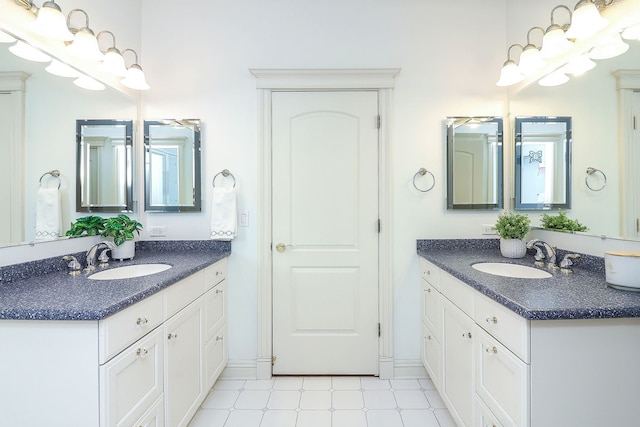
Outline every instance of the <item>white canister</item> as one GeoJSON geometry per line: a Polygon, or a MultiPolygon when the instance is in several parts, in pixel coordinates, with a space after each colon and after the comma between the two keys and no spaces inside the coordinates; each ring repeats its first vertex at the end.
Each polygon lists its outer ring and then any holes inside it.
{"type": "Polygon", "coordinates": [[[612,285],[628,288],[635,288],[640,290],[640,252],[627,252],[611,251],[605,253],[605,266],[606,282],[612,285]]]}

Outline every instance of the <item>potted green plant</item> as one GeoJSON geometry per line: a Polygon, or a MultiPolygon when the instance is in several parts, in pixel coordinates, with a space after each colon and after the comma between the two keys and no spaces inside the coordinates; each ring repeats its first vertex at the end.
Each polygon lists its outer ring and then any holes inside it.
{"type": "Polygon", "coordinates": [[[142,224],[130,218],[127,215],[121,214],[115,217],[108,218],[104,220],[104,227],[101,233],[102,236],[111,238],[116,247],[111,251],[113,259],[130,259],[134,257],[135,253],[134,233],[139,233],[142,228],[142,224]]]}
{"type": "Polygon", "coordinates": [[[500,238],[500,249],[503,256],[509,258],[521,258],[525,256],[526,252],[526,244],[524,239],[531,229],[530,220],[527,215],[508,212],[503,212],[499,216],[494,228],[500,238]]]}
{"type": "Polygon", "coordinates": [[[65,235],[71,238],[90,236],[96,236],[101,235],[104,229],[104,218],[97,216],[85,216],[77,219],[71,223],[70,229],[66,231],[65,235]]]}
{"type": "Polygon", "coordinates": [[[558,215],[553,215],[543,214],[541,221],[542,226],[544,229],[557,231],[580,232],[588,231],[588,227],[575,220],[568,218],[564,212],[560,211],[559,210],[558,215]]]}

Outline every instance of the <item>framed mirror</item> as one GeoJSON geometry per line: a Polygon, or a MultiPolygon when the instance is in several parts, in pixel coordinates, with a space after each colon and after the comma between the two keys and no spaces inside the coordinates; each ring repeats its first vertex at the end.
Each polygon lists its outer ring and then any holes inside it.
{"type": "Polygon", "coordinates": [[[133,171],[132,151],[133,141],[133,122],[129,120],[76,120],[77,159],[76,198],[76,212],[133,212],[133,187],[132,183],[133,171]]]}
{"type": "Polygon", "coordinates": [[[502,171],[503,157],[503,122],[501,117],[448,117],[446,122],[447,132],[447,209],[458,209],[497,210],[503,207],[503,175],[502,171]]]}
{"type": "Polygon", "coordinates": [[[190,119],[179,120],[168,119],[154,121],[144,120],[145,166],[145,211],[174,212],[201,211],[201,141],[200,120],[190,119]]]}
{"type": "Polygon", "coordinates": [[[516,117],[515,122],[515,210],[538,210],[571,209],[571,117],[541,117],[516,117]]]}

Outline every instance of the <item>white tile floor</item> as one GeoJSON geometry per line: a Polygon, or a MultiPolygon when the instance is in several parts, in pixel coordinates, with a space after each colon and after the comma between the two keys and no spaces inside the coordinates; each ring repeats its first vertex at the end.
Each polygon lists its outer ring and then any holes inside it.
{"type": "Polygon", "coordinates": [[[381,380],[375,377],[348,377],[275,377],[270,380],[218,380],[188,427],[456,427],[454,422],[430,379],[392,380],[381,380]]]}

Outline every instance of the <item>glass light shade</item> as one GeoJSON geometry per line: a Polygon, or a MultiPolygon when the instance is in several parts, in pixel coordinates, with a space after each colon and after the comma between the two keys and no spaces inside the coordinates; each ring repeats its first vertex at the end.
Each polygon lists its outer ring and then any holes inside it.
{"type": "Polygon", "coordinates": [[[104,59],[100,67],[101,70],[116,76],[121,77],[125,77],[127,73],[127,70],[124,59],[119,50],[113,47],[108,49],[104,55],[104,59]]]}
{"type": "Polygon", "coordinates": [[[13,43],[17,41],[14,37],[0,30],[0,43],[13,43]]]}
{"type": "Polygon", "coordinates": [[[615,33],[601,43],[593,47],[589,52],[590,58],[599,60],[612,58],[620,55],[624,53],[629,49],[629,45],[623,41],[619,33],[615,33]]]}
{"type": "Polygon", "coordinates": [[[587,54],[583,54],[573,59],[562,68],[563,73],[570,74],[574,76],[579,76],[592,69],[596,66],[595,62],[591,60],[587,54]]]}
{"type": "Polygon", "coordinates": [[[501,70],[500,77],[496,85],[499,86],[509,86],[520,82],[524,79],[524,75],[522,74],[513,60],[507,60],[501,70]]]}
{"type": "Polygon", "coordinates": [[[106,89],[104,85],[96,80],[86,75],[80,75],[73,83],[77,86],[85,89],[97,91],[106,89]]]}
{"type": "Polygon", "coordinates": [[[558,25],[553,25],[548,28],[543,37],[542,46],[541,50],[540,50],[542,58],[547,59],[556,57],[564,53],[572,47],[573,43],[566,39],[565,33],[558,25]]]}
{"type": "Polygon", "coordinates": [[[36,62],[47,62],[51,61],[51,57],[39,50],[24,42],[19,40],[13,45],[9,47],[9,50],[15,55],[24,59],[36,62]]]}
{"type": "Polygon", "coordinates": [[[73,42],[66,48],[75,55],[87,60],[100,61],[104,59],[104,54],[100,51],[97,40],[94,33],[89,28],[86,27],[79,29],[75,35],[73,42]]]}
{"type": "Polygon", "coordinates": [[[66,64],[59,61],[54,58],[49,65],[45,69],[48,73],[62,77],[77,78],[82,74],[80,72],[66,64]]]}
{"type": "Polygon", "coordinates": [[[129,67],[126,77],[120,82],[125,86],[132,89],[139,90],[147,90],[151,88],[147,83],[143,72],[141,68],[138,64],[134,64],[129,67]]]}
{"type": "Polygon", "coordinates": [[[542,58],[540,52],[535,45],[529,44],[525,46],[523,51],[520,56],[518,65],[520,72],[526,76],[540,69],[546,65],[546,61],[542,58]]]}
{"type": "Polygon", "coordinates": [[[74,37],[72,33],[68,30],[65,17],[62,13],[60,8],[54,1],[46,1],[38,11],[37,17],[32,26],[35,32],[43,36],[60,41],[71,41],[74,37]]]}
{"type": "Polygon", "coordinates": [[[623,31],[621,35],[623,39],[630,40],[640,40],[640,24],[638,24],[627,28],[623,31]]]}
{"type": "Polygon", "coordinates": [[[576,6],[571,18],[571,24],[566,33],[566,38],[577,39],[584,39],[593,35],[608,24],[608,20],[602,17],[594,3],[589,0],[581,0],[576,6]]]}
{"type": "Polygon", "coordinates": [[[564,73],[562,69],[553,72],[538,81],[538,84],[542,86],[557,86],[561,85],[565,83],[569,80],[569,77],[564,73]]]}

